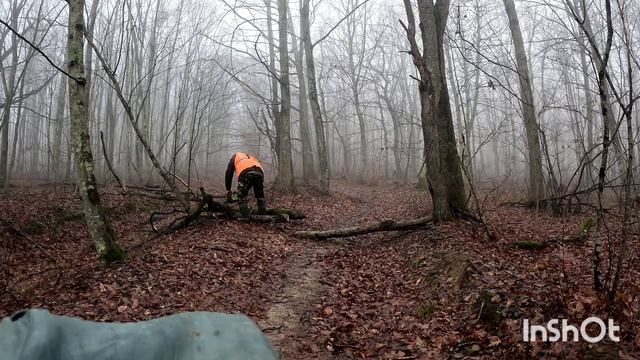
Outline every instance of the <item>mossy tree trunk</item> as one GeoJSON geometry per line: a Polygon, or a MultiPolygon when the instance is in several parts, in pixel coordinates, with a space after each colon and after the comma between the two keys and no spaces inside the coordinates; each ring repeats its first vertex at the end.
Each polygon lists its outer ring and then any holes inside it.
{"type": "Polygon", "coordinates": [[[71,128],[72,146],[76,168],[77,182],[83,205],[88,231],[94,242],[98,254],[104,261],[109,262],[123,260],[125,256],[118,244],[116,237],[101,202],[96,186],[93,157],[91,153],[88,120],[88,98],[83,58],[84,0],[69,0],[69,14],[67,54],[68,73],[74,78],[69,78],[69,106],[71,122],[71,128]]]}

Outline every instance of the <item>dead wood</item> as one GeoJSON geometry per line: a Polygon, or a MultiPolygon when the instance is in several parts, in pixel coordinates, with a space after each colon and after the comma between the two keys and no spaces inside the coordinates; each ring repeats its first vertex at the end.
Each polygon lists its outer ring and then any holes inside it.
{"type": "Polygon", "coordinates": [[[302,238],[321,239],[345,237],[367,234],[376,232],[389,231],[414,230],[424,228],[433,222],[432,218],[427,217],[415,218],[417,219],[395,221],[397,220],[386,220],[375,224],[328,230],[318,231],[299,231],[295,233],[295,236],[302,238]]]}
{"type": "Polygon", "coordinates": [[[103,131],[100,131],[100,139],[102,147],[103,155],[108,168],[123,191],[125,193],[128,191],[117,174],[113,168],[112,164],[108,156],[106,148],[104,141],[103,131]]]}
{"type": "Polygon", "coordinates": [[[198,219],[205,212],[213,214],[216,217],[224,217],[235,220],[251,222],[270,223],[279,223],[302,219],[304,218],[304,214],[292,209],[269,209],[263,214],[259,214],[251,213],[248,218],[244,217],[238,209],[226,203],[220,201],[216,201],[214,195],[207,193],[201,186],[200,191],[200,196],[197,200],[198,204],[194,210],[185,215],[174,220],[167,226],[161,229],[156,226],[156,220],[160,217],[178,213],[183,213],[186,211],[174,209],[168,212],[155,212],[151,214],[150,221],[153,230],[159,234],[165,234],[174,232],[180,229],[185,228],[198,219]]]}
{"type": "MultiPolygon", "coordinates": [[[[110,193],[104,192],[101,194],[115,195],[136,196],[143,197],[155,200],[168,201],[178,201],[179,197],[175,195],[172,191],[161,188],[149,188],[145,186],[137,186],[129,185],[126,192],[116,193],[110,193]]],[[[181,192],[181,196],[191,201],[200,201],[201,197],[195,195],[189,192],[181,192]]]]}

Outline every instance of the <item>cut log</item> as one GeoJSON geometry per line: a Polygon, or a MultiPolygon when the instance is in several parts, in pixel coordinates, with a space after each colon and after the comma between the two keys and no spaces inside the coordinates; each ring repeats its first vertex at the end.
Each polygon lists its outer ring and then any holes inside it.
{"type": "Polygon", "coordinates": [[[322,239],[354,236],[385,231],[391,231],[414,230],[423,228],[432,223],[432,218],[424,217],[415,219],[398,221],[394,220],[386,220],[375,224],[337,229],[318,231],[299,231],[295,233],[296,236],[301,238],[322,239]]]}

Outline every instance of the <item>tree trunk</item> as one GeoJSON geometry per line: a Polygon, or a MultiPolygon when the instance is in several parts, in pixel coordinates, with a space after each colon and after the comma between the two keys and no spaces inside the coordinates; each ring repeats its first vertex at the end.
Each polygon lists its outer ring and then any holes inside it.
{"type": "MultiPolygon", "coordinates": [[[[452,50],[450,47],[449,41],[447,39],[447,48],[445,51],[445,56],[447,63],[447,70],[449,78],[451,82],[451,89],[453,93],[453,98],[455,110],[455,119],[459,139],[461,137],[466,136],[463,128],[462,121],[463,112],[464,110],[461,104],[461,93],[453,65],[452,56],[452,50]]],[[[466,146],[466,140],[458,139],[458,150],[460,153],[464,167],[468,163],[467,159],[469,155],[466,146]]]]}
{"type": "Polygon", "coordinates": [[[274,147],[272,152],[276,155],[274,159],[275,167],[279,168],[279,160],[281,143],[281,139],[279,135],[282,132],[280,128],[280,115],[278,106],[279,102],[278,91],[278,79],[276,75],[276,50],[274,33],[273,28],[271,0],[264,0],[267,18],[267,31],[269,55],[269,69],[271,74],[270,81],[270,91],[271,89],[269,109],[270,116],[273,120],[276,135],[273,143],[274,147]]]}
{"type": "Polygon", "coordinates": [[[279,84],[280,82],[280,106],[278,124],[279,122],[279,132],[277,136],[280,140],[278,158],[278,173],[276,186],[279,190],[287,192],[293,191],[295,187],[294,180],[291,141],[291,127],[290,118],[291,102],[289,78],[288,36],[287,5],[287,0],[278,0],[279,22],[279,51],[280,73],[279,84]]]}
{"type": "Polygon", "coordinates": [[[8,159],[9,139],[10,117],[11,111],[11,107],[13,100],[13,95],[10,93],[6,93],[7,97],[5,108],[3,110],[2,123],[0,127],[1,128],[0,135],[0,186],[4,187],[9,182],[8,173],[8,159]]]}
{"type": "Polygon", "coordinates": [[[521,101],[527,142],[529,167],[529,186],[528,201],[538,206],[539,201],[545,197],[544,184],[544,180],[542,170],[542,161],[539,136],[539,127],[537,122],[527,60],[517,13],[515,7],[513,0],[503,0],[509,20],[509,26],[515,50],[519,81],[521,101]]]}
{"type": "MultiPolygon", "coordinates": [[[[22,117],[24,116],[23,105],[24,98],[23,97],[24,91],[25,81],[22,81],[20,87],[20,99],[18,104],[18,108],[16,118],[16,123],[14,129],[14,136],[12,146],[11,158],[7,174],[7,179],[10,179],[13,175],[14,168],[16,163],[17,153],[17,144],[19,136],[18,137],[19,132],[22,122],[22,117]]],[[[8,182],[5,182],[4,187],[4,191],[6,192],[8,186],[8,182]]]]}
{"type": "Polygon", "coordinates": [[[329,194],[329,169],[324,127],[318,96],[313,49],[310,36],[309,11],[309,0],[302,0],[301,9],[301,34],[306,58],[307,72],[307,76],[309,91],[309,100],[313,119],[319,163],[318,167],[319,189],[322,194],[329,194]]]}
{"type": "MultiPolygon", "coordinates": [[[[4,98],[5,105],[2,114],[2,119],[0,125],[0,186],[5,188],[9,181],[8,174],[9,127],[10,129],[11,107],[13,104],[16,93],[16,76],[19,58],[18,53],[18,38],[16,34],[12,32],[11,39],[11,48],[6,50],[11,53],[11,59],[10,70],[6,70],[3,63],[3,70],[2,83],[4,86],[4,98]],[[8,74],[8,79],[5,75],[8,74]]],[[[12,1],[10,5],[11,16],[10,23],[14,29],[18,29],[18,19],[22,6],[18,6],[17,2],[12,1]]]]}
{"type": "Polygon", "coordinates": [[[589,76],[589,68],[587,64],[586,58],[586,54],[585,45],[582,38],[580,38],[581,43],[580,50],[580,60],[581,64],[582,76],[585,98],[586,117],[587,125],[587,150],[591,150],[594,146],[593,131],[594,116],[593,105],[593,97],[591,92],[591,88],[589,76]]]}
{"type": "Polygon", "coordinates": [[[628,105],[624,111],[624,116],[626,120],[627,130],[627,159],[624,185],[623,214],[623,231],[617,261],[615,267],[614,276],[609,295],[609,299],[612,304],[615,300],[617,291],[623,276],[623,267],[628,249],[628,242],[632,232],[632,225],[631,221],[632,211],[632,201],[635,191],[634,187],[632,183],[634,179],[634,147],[635,139],[633,135],[633,124],[632,117],[634,104],[636,101],[634,90],[634,80],[632,55],[632,44],[631,42],[625,14],[621,12],[620,17],[622,24],[624,46],[626,51],[627,76],[628,92],[628,105]]]}
{"type": "MultiPolygon", "coordinates": [[[[302,152],[303,184],[309,184],[312,179],[315,178],[315,166],[309,124],[309,119],[308,100],[307,87],[305,79],[303,53],[303,39],[297,40],[295,33],[295,27],[290,15],[288,18],[294,55],[295,64],[299,87],[298,98],[300,125],[300,132],[302,152]]],[[[303,31],[301,28],[301,36],[303,31]]]]}
{"type": "Polygon", "coordinates": [[[404,0],[405,9],[407,14],[408,24],[405,28],[411,47],[410,53],[420,76],[419,88],[421,108],[421,117],[424,140],[424,151],[428,184],[433,204],[433,217],[435,221],[449,220],[455,217],[458,210],[466,210],[466,200],[461,165],[456,146],[451,109],[446,81],[444,59],[443,38],[449,11],[449,1],[439,1],[435,7],[432,0],[419,0],[418,5],[423,54],[422,55],[415,39],[415,22],[412,6],[409,0],[404,0]]]}
{"type": "Polygon", "coordinates": [[[389,101],[388,96],[385,96],[385,101],[389,109],[392,121],[393,133],[393,145],[394,171],[394,179],[399,181],[402,177],[403,171],[402,172],[400,141],[401,143],[401,132],[402,130],[398,113],[392,103],[389,101]]]}
{"type": "Polygon", "coordinates": [[[369,163],[368,159],[369,155],[367,139],[366,133],[367,131],[365,124],[364,114],[360,102],[360,77],[358,72],[357,74],[356,65],[354,59],[354,42],[355,30],[353,30],[348,37],[349,73],[351,91],[353,98],[354,106],[358,121],[360,144],[361,164],[358,175],[360,180],[363,181],[368,178],[366,173],[369,171],[369,163]]]}
{"type": "Polygon", "coordinates": [[[389,87],[390,83],[388,78],[388,74],[382,74],[383,78],[382,94],[378,96],[381,97],[385,104],[389,112],[392,122],[393,135],[392,144],[393,158],[394,162],[393,179],[399,181],[402,177],[401,152],[400,145],[401,147],[401,133],[402,129],[400,123],[400,116],[392,99],[390,92],[394,92],[395,87],[390,91],[389,87]]]}
{"type": "MultiPolygon", "coordinates": [[[[382,131],[382,138],[383,142],[381,148],[381,152],[384,151],[384,174],[385,178],[388,178],[389,160],[389,145],[388,132],[386,126],[384,114],[384,107],[383,107],[380,94],[378,93],[378,89],[376,89],[377,96],[377,102],[379,110],[380,116],[380,120],[382,131]]],[[[379,157],[378,161],[380,162],[381,160],[379,157]]]]}
{"type": "Polygon", "coordinates": [[[58,99],[56,107],[56,126],[54,132],[53,159],[54,181],[59,182],[62,178],[63,174],[62,159],[62,147],[65,112],[67,91],[66,86],[66,77],[60,74],[60,82],[58,86],[58,99]]]}
{"type": "MultiPolygon", "coordinates": [[[[603,196],[606,177],[606,172],[608,165],[608,156],[609,148],[612,142],[610,138],[610,125],[615,122],[611,119],[612,115],[609,103],[607,76],[607,69],[612,45],[613,33],[613,26],[610,0],[605,0],[606,18],[606,40],[604,49],[599,49],[596,38],[590,27],[588,17],[583,19],[577,14],[587,13],[572,5],[569,0],[565,0],[567,5],[571,9],[571,13],[575,20],[581,28],[589,43],[589,48],[597,66],[598,91],[599,103],[603,121],[602,155],[600,167],[598,172],[597,193],[598,205],[596,223],[596,232],[594,242],[594,287],[599,290],[602,288],[602,270],[601,266],[602,256],[602,230],[604,219],[603,196]]],[[[586,8],[585,2],[581,0],[581,6],[582,10],[586,8]]]]}
{"type": "Polygon", "coordinates": [[[93,160],[90,143],[88,120],[88,98],[84,68],[83,55],[84,0],[69,0],[68,44],[67,49],[68,71],[75,79],[69,79],[69,107],[71,119],[71,133],[73,150],[77,173],[77,184],[82,199],[87,227],[100,257],[107,262],[123,260],[125,256],[117,242],[115,233],[112,228],[101,202],[96,185],[93,160]]]}
{"type": "MultiPolygon", "coordinates": [[[[165,137],[165,139],[159,143],[157,154],[161,161],[164,153],[163,149],[167,146],[168,141],[168,137],[166,137],[165,133],[169,123],[168,111],[170,102],[172,78],[172,68],[173,70],[176,51],[171,51],[168,56],[168,62],[167,69],[169,69],[165,75],[163,98],[160,113],[160,122],[161,122],[158,134],[161,138],[165,137]]],[[[176,49],[178,38],[182,23],[182,18],[184,2],[180,2],[178,8],[176,28],[170,49],[176,49]]]]}
{"type": "MultiPolygon", "coordinates": [[[[602,120],[606,120],[610,122],[607,125],[610,131],[611,131],[609,135],[614,157],[612,165],[617,164],[617,168],[612,167],[613,175],[613,182],[617,182],[617,179],[624,179],[625,168],[624,170],[625,158],[624,151],[620,137],[620,133],[617,129],[617,122],[614,115],[602,120]]],[[[614,114],[610,101],[611,97],[611,91],[609,83],[605,81],[602,91],[604,92],[604,96],[608,99],[606,104],[607,108],[607,113],[614,114]]],[[[591,24],[590,17],[588,11],[585,11],[583,22],[584,30],[591,34],[594,34],[591,24]]],[[[592,57],[597,69],[601,67],[602,60],[600,56],[592,56],[592,57]]],[[[580,8],[586,10],[587,6],[582,0],[581,3],[580,8]]],[[[575,0],[576,3],[579,0],[575,0]]]]}
{"type": "MultiPolygon", "coordinates": [[[[9,168],[7,172],[7,180],[13,176],[13,171],[16,164],[17,153],[16,151],[18,147],[18,136],[22,122],[22,118],[24,115],[23,100],[24,102],[24,87],[25,81],[23,80],[20,84],[20,99],[18,102],[18,112],[16,115],[16,124],[13,130],[13,142],[11,146],[11,160],[9,164],[9,168]]],[[[4,191],[7,191],[7,187],[10,185],[8,181],[4,183],[4,191]]],[[[49,173],[46,174],[49,176],[49,173]]],[[[47,139],[49,138],[47,135],[47,139]]]]}

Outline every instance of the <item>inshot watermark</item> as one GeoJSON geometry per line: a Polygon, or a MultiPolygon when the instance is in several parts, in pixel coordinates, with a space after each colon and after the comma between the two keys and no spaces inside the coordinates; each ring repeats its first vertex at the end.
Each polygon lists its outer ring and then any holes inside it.
{"type": "Polygon", "coordinates": [[[597,343],[603,340],[607,335],[613,342],[619,342],[620,338],[616,333],[620,331],[620,327],[614,324],[613,319],[608,319],[607,323],[597,317],[589,317],[583,321],[579,327],[568,324],[568,320],[564,319],[553,319],[547,322],[546,326],[540,325],[530,325],[529,319],[523,319],[523,342],[530,342],[540,340],[544,342],[557,342],[559,341],[566,342],[570,341],[577,342],[581,339],[590,343],[597,343]],[[597,335],[593,336],[587,330],[590,324],[594,324],[597,328],[597,335]]]}

